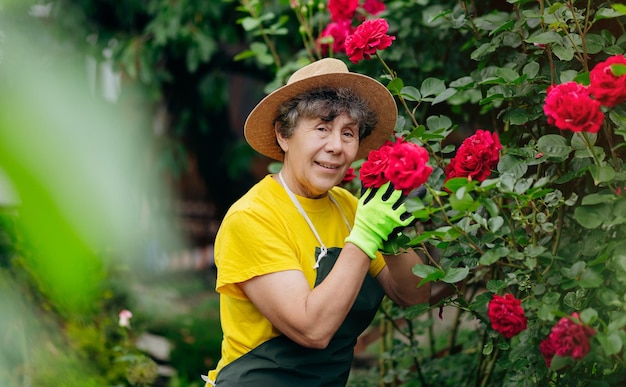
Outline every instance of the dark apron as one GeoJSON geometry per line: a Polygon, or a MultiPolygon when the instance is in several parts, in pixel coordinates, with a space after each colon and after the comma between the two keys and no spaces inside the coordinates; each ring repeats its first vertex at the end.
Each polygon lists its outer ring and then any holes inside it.
{"type": "MultiPolygon", "coordinates": [[[[229,364],[219,371],[215,387],[240,387],[244,386],[275,387],[301,387],[346,386],[352,362],[354,348],[358,336],[367,328],[374,317],[385,293],[379,284],[371,275],[367,274],[354,304],[340,328],[325,349],[315,349],[303,347],[283,335],[271,339],[229,364]]],[[[340,248],[328,248],[328,254],[320,262],[317,271],[315,286],[319,285],[328,274],[334,265],[341,250],[340,248]]],[[[315,255],[319,254],[318,248],[315,255]]]]}

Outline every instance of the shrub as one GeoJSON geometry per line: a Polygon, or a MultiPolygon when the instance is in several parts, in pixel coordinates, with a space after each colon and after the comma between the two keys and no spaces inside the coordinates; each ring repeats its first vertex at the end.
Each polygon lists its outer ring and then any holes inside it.
{"type": "Polygon", "coordinates": [[[380,1],[361,1],[353,13],[330,16],[341,1],[291,1],[289,8],[280,2],[267,9],[258,1],[242,1],[242,27],[265,41],[254,40],[240,58],[259,58],[261,66],[273,66],[277,78],[267,88],[276,88],[296,66],[325,55],[353,61],[352,69],[382,80],[397,99],[400,114],[395,133],[428,149],[433,172],[426,184],[426,197],[408,199],[407,206],[422,223],[422,228],[408,231],[402,247],[417,249],[429,262],[415,267],[413,272],[427,281],[446,285],[452,295],[412,308],[385,307],[381,311],[388,322],[402,317],[413,323],[428,312],[449,305],[481,322],[481,328],[457,349],[454,328],[444,359],[416,344],[417,324],[394,328],[410,340],[397,341],[382,354],[382,382],[411,385],[584,385],[590,382],[613,385],[626,380],[624,352],[626,317],[626,263],[624,235],[626,228],[626,175],[623,164],[626,141],[626,88],[625,30],[626,6],[598,1],[534,1],[480,2],[388,1],[381,12],[380,1]],[[370,19],[385,19],[392,45],[371,50],[358,27],[370,19]],[[285,36],[295,16],[303,44],[288,46],[285,36]],[[504,299],[513,303],[517,319],[507,319],[507,308],[491,303],[504,299]],[[496,139],[503,148],[477,165],[468,165],[495,148],[496,139]],[[343,29],[327,29],[328,23],[342,23],[343,29]],[[486,161],[495,161],[483,174],[486,161]],[[477,287],[487,291],[474,296],[477,287]],[[470,173],[478,166],[482,173],[470,173]]]}

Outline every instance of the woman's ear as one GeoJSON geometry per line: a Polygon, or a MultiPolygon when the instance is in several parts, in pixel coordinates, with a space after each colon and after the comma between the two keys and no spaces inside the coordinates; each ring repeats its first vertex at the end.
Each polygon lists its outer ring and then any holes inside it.
{"type": "Polygon", "coordinates": [[[286,152],[288,148],[288,142],[286,138],[284,138],[278,129],[279,128],[278,123],[275,123],[274,128],[274,130],[277,142],[283,152],[286,152]]]}

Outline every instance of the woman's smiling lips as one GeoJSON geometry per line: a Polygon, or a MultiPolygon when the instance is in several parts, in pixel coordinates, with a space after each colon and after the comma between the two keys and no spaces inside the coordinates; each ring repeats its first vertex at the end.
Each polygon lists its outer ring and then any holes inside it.
{"type": "Polygon", "coordinates": [[[330,164],[316,161],[315,163],[325,169],[332,170],[336,170],[340,168],[340,165],[336,164],[330,164]]]}

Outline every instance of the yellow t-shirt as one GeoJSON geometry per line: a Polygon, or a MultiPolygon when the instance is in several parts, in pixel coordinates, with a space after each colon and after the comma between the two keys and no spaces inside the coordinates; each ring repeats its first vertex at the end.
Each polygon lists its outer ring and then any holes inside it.
{"type": "MultiPolygon", "coordinates": [[[[270,339],[280,334],[252,303],[236,284],[257,276],[285,270],[301,270],[313,289],[317,272],[314,268],[316,259],[315,248],[320,246],[308,224],[282,186],[268,175],[252,188],[230,208],[223,220],[217,235],[214,248],[217,277],[216,289],[220,294],[220,317],[223,333],[221,356],[216,368],[209,372],[208,379],[215,382],[218,371],[228,364],[270,339]]],[[[328,196],[320,199],[310,199],[295,195],[315,227],[321,239],[327,248],[344,246],[344,240],[350,232],[341,213],[342,211],[352,228],[358,200],[348,191],[336,186],[330,192],[341,208],[341,212],[328,196]]],[[[375,277],[383,268],[386,262],[378,252],[376,259],[371,262],[369,273],[375,277]]]]}

